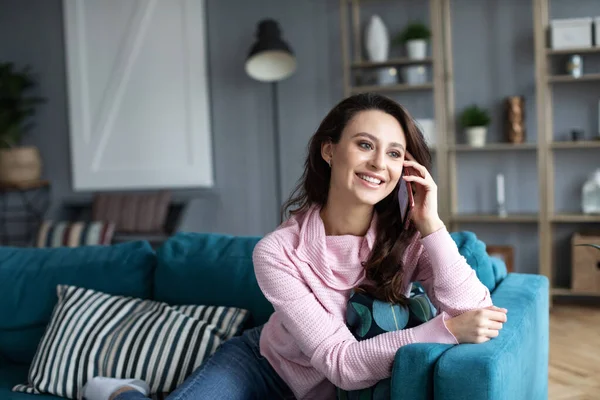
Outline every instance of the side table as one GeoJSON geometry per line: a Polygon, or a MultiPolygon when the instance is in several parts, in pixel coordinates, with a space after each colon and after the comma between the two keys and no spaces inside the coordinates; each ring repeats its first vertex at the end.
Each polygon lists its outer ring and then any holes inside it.
{"type": "Polygon", "coordinates": [[[38,230],[50,205],[50,192],[51,186],[49,181],[44,180],[18,183],[4,183],[0,182],[0,245],[7,246],[29,246],[33,244],[37,230],[38,230]]]}

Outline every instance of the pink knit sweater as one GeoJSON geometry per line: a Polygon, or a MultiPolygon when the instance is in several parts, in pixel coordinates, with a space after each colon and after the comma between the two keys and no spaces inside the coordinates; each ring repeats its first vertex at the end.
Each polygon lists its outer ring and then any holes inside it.
{"type": "Polygon", "coordinates": [[[256,277],[265,296],[273,304],[275,311],[263,329],[260,342],[261,353],[288,384],[298,399],[335,399],[335,386],[348,390],[366,388],[390,376],[394,357],[399,347],[412,343],[429,342],[456,344],[456,339],[447,329],[444,321],[465,311],[492,305],[489,291],[478,279],[473,269],[466,263],[446,229],[442,229],[423,238],[417,238],[408,248],[403,259],[405,267],[403,293],[410,294],[410,282],[420,281],[440,314],[432,320],[415,328],[385,333],[364,341],[357,341],[345,324],[346,305],[352,289],[365,280],[365,271],[360,263],[367,259],[375,240],[375,216],[365,237],[348,235],[326,236],[318,207],[312,207],[307,213],[291,218],[257,244],[253,254],[256,277]]]}

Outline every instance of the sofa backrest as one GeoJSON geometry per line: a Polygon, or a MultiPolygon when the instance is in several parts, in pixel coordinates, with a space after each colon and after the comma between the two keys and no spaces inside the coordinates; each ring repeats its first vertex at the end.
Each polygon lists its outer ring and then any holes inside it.
{"type": "Polygon", "coordinates": [[[257,283],[252,262],[252,252],[260,237],[245,237],[220,234],[198,233],[178,233],[167,240],[157,251],[157,266],[155,274],[153,295],[154,299],[174,305],[190,304],[219,305],[242,308],[250,311],[251,317],[250,326],[259,325],[267,321],[273,310],[272,306],[265,298],[257,283]]]}
{"type": "Polygon", "coordinates": [[[0,247],[0,355],[15,363],[29,364],[32,360],[38,345],[44,333],[57,300],[56,288],[58,284],[69,284],[97,290],[111,294],[143,298],[150,298],[152,285],[151,283],[156,261],[155,253],[147,242],[140,241],[120,244],[112,246],[88,246],[76,248],[65,247],[44,249],[0,247]]]}

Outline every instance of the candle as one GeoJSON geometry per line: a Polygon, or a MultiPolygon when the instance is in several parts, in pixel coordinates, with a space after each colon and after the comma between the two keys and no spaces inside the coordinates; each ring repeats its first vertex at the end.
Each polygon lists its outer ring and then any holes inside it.
{"type": "Polygon", "coordinates": [[[504,181],[504,177],[503,174],[498,174],[496,178],[497,190],[497,201],[498,205],[503,205],[505,201],[504,181]]]}

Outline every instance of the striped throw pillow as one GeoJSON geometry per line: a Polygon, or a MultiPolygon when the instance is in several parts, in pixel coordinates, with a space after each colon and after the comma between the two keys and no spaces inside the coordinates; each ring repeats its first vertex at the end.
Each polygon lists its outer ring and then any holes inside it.
{"type": "Polygon", "coordinates": [[[148,383],[153,393],[170,393],[225,341],[241,332],[249,312],[242,309],[218,306],[170,306],[162,302],[110,295],[96,291],[73,286],[59,285],[57,289],[58,301],[30,368],[27,384],[16,385],[12,391],[36,394],[49,394],[74,399],[81,399],[81,389],[90,378],[97,376],[142,379],[148,383]]]}
{"type": "Polygon", "coordinates": [[[115,224],[111,222],[96,221],[94,222],[71,222],[61,221],[57,222],[49,221],[44,221],[38,230],[36,242],[36,247],[40,248],[53,247],[76,247],[90,245],[109,245],[111,243],[115,229],[115,224]]]}

